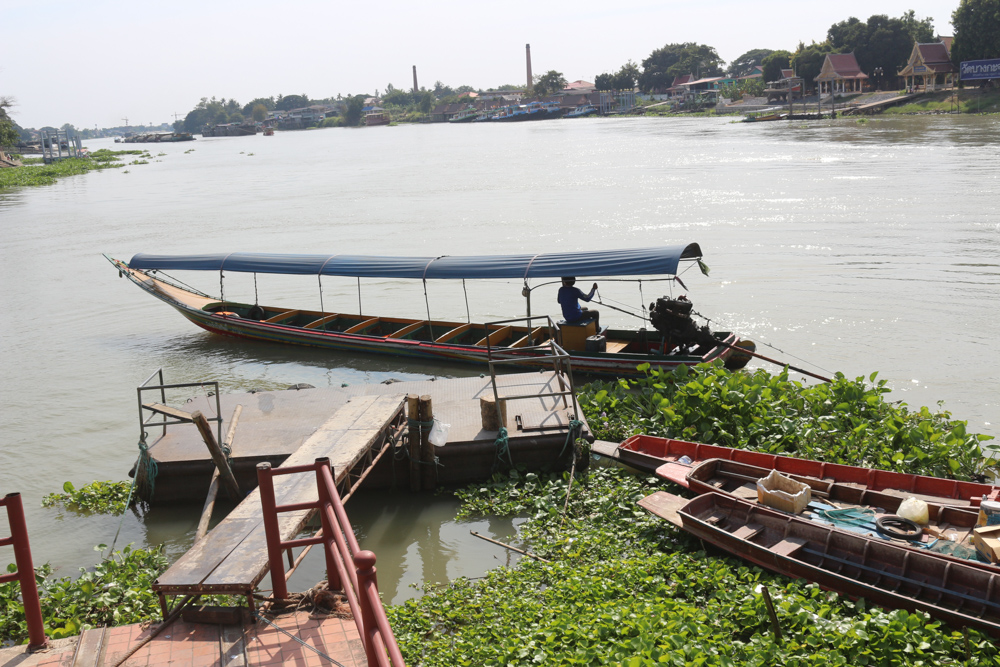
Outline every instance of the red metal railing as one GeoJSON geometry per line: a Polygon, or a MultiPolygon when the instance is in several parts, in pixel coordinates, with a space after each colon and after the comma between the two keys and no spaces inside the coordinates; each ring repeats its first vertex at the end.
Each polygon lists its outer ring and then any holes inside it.
{"type": "Polygon", "coordinates": [[[0,540],[0,547],[12,545],[14,549],[16,572],[0,575],[0,584],[18,580],[20,584],[22,601],[24,605],[26,621],[29,632],[29,652],[44,647],[48,644],[44,631],[43,621],[30,548],[29,539],[20,493],[9,493],[0,502],[0,506],[7,507],[7,515],[10,528],[10,537],[0,540]]]}
{"type": "Polygon", "coordinates": [[[344,591],[363,642],[369,667],[406,667],[378,594],[374,552],[360,550],[336,486],[328,458],[317,458],[314,464],[272,469],[268,463],[260,463],[257,467],[260,494],[270,567],[273,594],[276,599],[288,598],[282,553],[286,549],[323,543],[326,558],[328,589],[344,591]],[[315,472],[319,497],[318,502],[281,505],[276,504],[273,483],[274,475],[315,472]],[[281,541],[277,513],[318,508],[322,522],[322,531],[315,537],[281,541]]]}

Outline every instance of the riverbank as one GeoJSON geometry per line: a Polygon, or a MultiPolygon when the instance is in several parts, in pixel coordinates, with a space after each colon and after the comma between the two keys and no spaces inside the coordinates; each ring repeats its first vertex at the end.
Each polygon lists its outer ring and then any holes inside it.
{"type": "Polygon", "coordinates": [[[935,114],[950,113],[973,114],[993,114],[1000,113],[1000,91],[975,88],[928,93],[907,104],[888,108],[882,113],[890,115],[935,114]]]}

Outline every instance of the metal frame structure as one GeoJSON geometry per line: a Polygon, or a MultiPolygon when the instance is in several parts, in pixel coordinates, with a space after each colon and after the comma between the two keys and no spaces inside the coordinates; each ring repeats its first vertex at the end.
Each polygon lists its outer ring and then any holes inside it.
{"type": "Polygon", "coordinates": [[[16,571],[0,575],[0,583],[19,581],[29,636],[28,650],[33,651],[45,648],[49,643],[44,631],[44,626],[30,548],[29,538],[20,493],[14,492],[6,495],[0,502],[0,507],[6,507],[11,536],[0,540],[0,546],[13,546],[16,566],[16,571]]]}
{"type": "Polygon", "coordinates": [[[323,543],[326,560],[328,589],[342,590],[347,599],[364,645],[368,665],[382,667],[404,667],[404,662],[378,593],[374,553],[360,548],[338,492],[328,456],[315,459],[314,464],[273,469],[265,462],[257,465],[258,479],[274,598],[286,599],[288,594],[281,552],[296,547],[323,543]],[[315,473],[319,498],[317,502],[277,505],[273,485],[273,476],[309,472],[315,473]],[[315,537],[289,540],[281,540],[277,513],[302,510],[319,510],[323,528],[315,537]]]}
{"type": "Polygon", "coordinates": [[[525,322],[529,331],[529,342],[531,342],[532,320],[542,319],[547,321],[550,332],[555,335],[558,330],[548,315],[542,316],[530,316],[486,323],[488,361],[490,370],[491,381],[499,423],[503,425],[500,400],[496,379],[496,367],[504,364],[515,365],[521,363],[536,363],[540,360],[552,359],[553,371],[559,383],[561,391],[555,392],[502,397],[508,402],[520,399],[543,399],[549,397],[562,399],[564,408],[570,408],[565,396],[570,396],[572,400],[573,419],[579,419],[580,412],[575,393],[575,386],[573,378],[571,356],[555,340],[554,335],[545,343],[519,348],[515,351],[508,348],[499,348],[505,351],[500,353],[495,352],[490,339],[490,327],[500,327],[514,323],[525,322]],[[550,354],[540,356],[520,357],[518,352],[548,350],[550,354]]]}
{"type": "Polygon", "coordinates": [[[219,386],[218,381],[204,382],[165,384],[162,366],[137,387],[138,410],[140,427],[140,436],[144,438],[146,433],[146,427],[162,426],[162,432],[161,437],[166,435],[166,426],[191,422],[187,420],[177,419],[170,419],[165,413],[162,421],[156,422],[152,421],[156,414],[163,414],[143,403],[143,392],[159,390],[161,404],[166,404],[166,390],[193,387],[213,387],[216,406],[216,417],[206,417],[207,421],[217,422],[217,442],[223,443],[223,423],[219,386]],[[149,385],[154,377],[158,377],[159,384],[149,385]],[[147,419],[144,415],[144,409],[152,413],[147,419]]]}

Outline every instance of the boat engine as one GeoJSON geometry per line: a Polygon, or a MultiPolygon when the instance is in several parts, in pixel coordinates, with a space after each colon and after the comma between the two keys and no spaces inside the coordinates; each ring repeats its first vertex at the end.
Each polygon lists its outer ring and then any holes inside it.
{"type": "Polygon", "coordinates": [[[675,299],[664,297],[658,298],[655,303],[650,304],[650,322],[671,344],[681,347],[717,342],[707,326],[698,327],[691,317],[692,303],[683,295],[675,299]]]}

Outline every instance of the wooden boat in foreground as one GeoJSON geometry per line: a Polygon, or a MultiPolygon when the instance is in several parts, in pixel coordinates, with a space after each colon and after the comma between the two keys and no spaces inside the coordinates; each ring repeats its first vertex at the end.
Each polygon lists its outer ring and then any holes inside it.
{"type": "Polygon", "coordinates": [[[661,491],[640,501],[640,505],[655,514],[680,525],[687,532],[730,553],[777,573],[814,582],[827,589],[854,597],[862,597],[883,607],[923,611],[952,625],[976,627],[1000,638],[1000,571],[992,571],[830,527],[718,493],[706,493],[689,502],[661,491]]]}
{"type": "Polygon", "coordinates": [[[888,491],[903,497],[913,497],[941,504],[977,507],[983,499],[996,500],[1000,497],[1000,487],[993,485],[821,462],[785,456],[645,435],[635,435],[619,445],[619,457],[627,463],[645,470],[653,470],[657,476],[690,489],[688,476],[694,465],[710,459],[725,459],[787,474],[850,485],[876,492],[888,491]]]}
{"type": "MultiPolygon", "coordinates": [[[[859,485],[846,484],[791,474],[789,478],[809,486],[812,500],[800,516],[809,520],[830,524],[834,527],[879,539],[892,539],[900,546],[922,550],[943,558],[952,558],[959,562],[1000,572],[996,566],[979,560],[971,538],[979,516],[977,508],[947,504],[952,500],[926,497],[929,524],[921,533],[914,535],[892,535],[895,526],[879,527],[879,519],[895,521],[901,504],[912,494],[891,490],[875,491],[859,485]],[[838,514],[845,511],[850,513],[845,519],[838,518],[838,514]]],[[[749,502],[758,502],[757,483],[773,470],[724,459],[710,459],[693,466],[687,477],[688,487],[694,494],[719,493],[735,496],[749,502]]]]}
{"type": "Polygon", "coordinates": [[[195,324],[211,332],[236,337],[346,351],[484,364],[492,358],[523,359],[526,365],[552,368],[552,341],[568,352],[575,372],[620,376],[638,374],[637,366],[644,363],[663,369],[721,360],[730,368],[741,368],[750,358],[739,346],[753,346],[732,333],[696,327],[690,316],[691,301],[661,297],[650,308],[654,330],[597,330],[593,320],[555,324],[546,316],[531,316],[530,291],[553,282],[529,287],[528,279],[567,276],[671,276],[660,280],[673,280],[680,261],[699,262],[702,253],[697,243],[684,246],[594,252],[474,257],[373,257],[338,255],[285,255],[244,253],[172,256],[138,254],[128,263],[107,257],[122,275],[153,296],[170,305],[195,324]],[[322,276],[351,276],[360,278],[463,279],[480,278],[523,279],[527,317],[485,324],[431,319],[422,320],[326,311],[322,304],[322,276]],[[220,273],[220,286],[225,272],[271,273],[316,276],[320,282],[320,311],[236,302],[202,293],[160,275],[163,270],[215,271],[220,273]]]}

